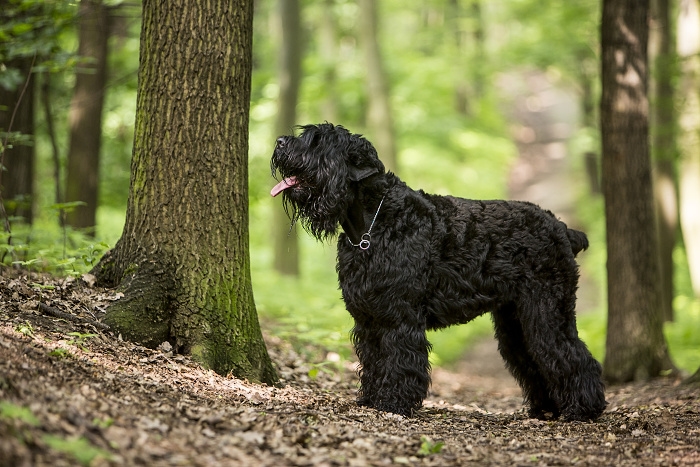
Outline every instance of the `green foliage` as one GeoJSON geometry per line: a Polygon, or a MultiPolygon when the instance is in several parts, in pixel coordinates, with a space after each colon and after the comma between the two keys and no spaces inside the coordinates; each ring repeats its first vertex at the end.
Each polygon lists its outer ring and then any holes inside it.
{"type": "Polygon", "coordinates": [[[82,465],[88,466],[97,458],[110,460],[112,455],[108,452],[91,444],[86,438],[80,437],[68,439],[58,436],[47,434],[42,437],[42,441],[48,445],[52,449],[69,455],[82,465]]]}
{"type": "MultiPolygon", "coordinates": [[[[343,304],[334,272],[335,265],[334,246],[316,243],[305,235],[300,236],[302,250],[301,261],[301,269],[304,280],[282,276],[271,270],[272,251],[266,235],[253,232],[251,236],[251,270],[257,311],[266,324],[270,325],[272,334],[296,344],[297,350],[302,350],[305,344],[311,343],[336,352],[346,359],[350,357],[352,352],[349,343],[349,331],[352,326],[352,321],[343,304]]],[[[253,222],[250,228],[264,227],[262,223],[253,222]]]]}
{"type": "Polygon", "coordinates": [[[67,335],[74,337],[66,342],[69,345],[74,345],[78,347],[84,351],[89,351],[85,346],[88,339],[92,338],[97,336],[97,334],[75,332],[71,332],[67,335]]]}
{"type": "MultiPolygon", "coordinates": [[[[3,7],[0,25],[0,63],[5,63],[17,58],[28,57],[39,57],[35,62],[36,71],[54,70],[58,68],[66,68],[75,63],[75,57],[69,53],[60,45],[64,36],[69,33],[69,29],[73,22],[77,11],[77,4],[72,2],[27,0],[9,0],[3,7]]],[[[3,66],[0,75],[0,85],[8,89],[15,89],[25,78],[18,74],[18,70],[3,66]]]]}
{"type": "Polygon", "coordinates": [[[600,3],[594,0],[582,0],[575,2],[569,2],[565,0],[547,0],[543,2],[531,0],[515,0],[508,3],[508,8],[497,8],[494,14],[497,20],[500,40],[503,44],[501,51],[503,68],[520,65],[542,69],[555,67],[571,77],[597,69],[597,60],[599,36],[600,3]]]}
{"type": "Polygon", "coordinates": [[[308,372],[308,376],[312,379],[314,379],[318,376],[319,372],[323,372],[329,375],[337,374],[340,369],[338,367],[338,362],[326,361],[318,363],[311,364],[311,368],[308,372]]]}
{"type": "Polygon", "coordinates": [[[34,333],[34,329],[31,323],[27,321],[24,321],[26,322],[17,325],[14,329],[17,332],[27,337],[33,337],[34,333]]]}
{"type": "Polygon", "coordinates": [[[0,401],[0,417],[12,420],[18,420],[31,426],[39,426],[39,421],[29,408],[16,405],[7,401],[0,401]]]}
{"type": "Polygon", "coordinates": [[[444,446],[444,442],[439,441],[437,442],[433,441],[430,437],[426,436],[421,436],[421,445],[419,450],[417,454],[420,456],[428,456],[432,454],[439,454],[444,446]]]}
{"type": "Polygon", "coordinates": [[[0,231],[0,257],[5,265],[12,264],[22,266],[29,270],[40,272],[48,272],[60,275],[68,274],[78,276],[90,270],[109,247],[106,242],[98,241],[82,233],[68,227],[62,228],[39,217],[31,227],[24,224],[14,224],[12,236],[0,231]]]}
{"type": "MultiPolygon", "coordinates": [[[[456,16],[451,8],[455,2],[427,2],[420,0],[389,0],[380,3],[380,40],[389,78],[399,155],[398,173],[407,183],[430,192],[482,199],[507,197],[507,176],[517,153],[504,116],[506,109],[497,87],[498,73],[527,68],[555,71],[577,87],[582,77],[594,81],[597,71],[599,3],[592,0],[578,2],[518,0],[503,3],[481,2],[483,23],[465,11],[456,16]],[[455,111],[455,84],[461,80],[469,85],[469,113],[455,111]],[[475,48],[473,33],[480,26],[486,30],[486,53],[480,57],[475,48]],[[454,39],[457,32],[467,38],[466,48],[458,48],[454,39]],[[484,80],[483,90],[476,92],[474,82],[484,80]]],[[[270,20],[275,2],[255,3],[254,67],[250,119],[249,180],[251,267],[258,312],[269,333],[293,341],[299,350],[311,342],[351,359],[349,335],[353,323],[342,302],[335,273],[335,244],[315,242],[301,231],[301,278],[282,277],[272,270],[272,210],[282,209],[279,200],[270,198],[269,160],[275,139],[274,121],[277,110],[277,53],[273,39],[278,30],[270,20]]],[[[11,243],[7,233],[0,234],[0,256],[3,264],[59,274],[80,274],[89,270],[104,251],[121,237],[128,194],[136,98],[140,23],[138,6],[113,0],[109,4],[119,5],[120,33],[110,40],[109,78],[104,109],[97,232],[94,239],[69,229],[58,228],[51,152],[43,114],[37,111],[37,218],[31,228],[14,219],[11,243]]],[[[302,85],[298,108],[299,124],[330,119],[326,103],[331,101],[336,109],[336,122],[371,138],[371,128],[365,128],[366,99],[364,58],[357,35],[358,7],[353,0],[332,0],[329,11],[335,26],[333,59],[323,56],[320,27],[327,19],[324,2],[304,2],[302,16],[306,35],[302,85]]],[[[67,117],[74,76],[76,37],[72,27],[77,9],[76,2],[12,0],[0,26],[0,64],[13,58],[37,56],[36,69],[53,73],[52,96],[58,144],[64,153],[67,146],[67,117]]],[[[579,314],[579,332],[597,358],[605,357],[605,228],[602,199],[582,196],[577,211],[592,245],[580,258],[584,279],[592,282],[599,295],[596,308],[579,314]]],[[[672,356],[679,365],[690,371],[700,366],[696,350],[700,345],[700,307],[689,286],[682,247],[677,252],[676,322],[665,326],[672,356]]],[[[433,365],[448,364],[459,358],[471,342],[492,332],[488,316],[468,324],[429,334],[433,365]]],[[[568,148],[573,155],[599,150],[598,131],[590,128],[577,133],[568,148]]],[[[0,69],[0,85],[19,86],[24,80],[17,69],[0,69]]],[[[311,372],[325,371],[330,366],[321,360],[311,372]]],[[[28,143],[28,135],[15,135],[14,144],[28,143]]]]}
{"type": "Polygon", "coordinates": [[[68,350],[64,348],[57,348],[48,353],[51,356],[59,359],[63,359],[66,358],[71,355],[69,351],[70,350],[68,350]]]}

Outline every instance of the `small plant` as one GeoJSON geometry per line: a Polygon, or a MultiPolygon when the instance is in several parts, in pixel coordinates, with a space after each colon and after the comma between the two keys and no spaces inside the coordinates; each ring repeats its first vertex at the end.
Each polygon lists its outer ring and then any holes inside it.
{"type": "Polygon", "coordinates": [[[74,338],[66,342],[68,343],[66,344],[78,346],[82,351],[89,351],[85,346],[86,341],[91,338],[97,336],[97,334],[75,332],[71,332],[67,334],[74,338]]]}
{"type": "Polygon", "coordinates": [[[110,246],[104,242],[100,242],[96,244],[90,244],[84,248],[79,251],[82,253],[80,257],[85,265],[86,266],[90,267],[94,266],[101,256],[110,246]]]}
{"type": "Polygon", "coordinates": [[[336,362],[326,361],[319,363],[310,365],[313,367],[308,371],[308,376],[312,379],[316,379],[320,370],[327,374],[332,376],[334,373],[333,369],[326,368],[330,365],[335,365],[336,362]]]}
{"type": "Polygon", "coordinates": [[[444,446],[444,443],[439,441],[437,442],[432,441],[432,439],[426,436],[421,436],[421,446],[418,452],[418,456],[428,456],[432,454],[439,454],[444,446]]]}
{"type": "Polygon", "coordinates": [[[19,324],[13,329],[17,332],[27,337],[33,337],[34,333],[34,330],[32,324],[27,321],[23,322],[25,323],[19,324]]]}
{"type": "Polygon", "coordinates": [[[75,202],[56,203],[50,206],[49,205],[49,209],[56,210],[58,214],[63,233],[63,258],[66,259],[67,242],[68,236],[68,232],[65,220],[65,214],[72,211],[77,207],[84,206],[88,203],[81,201],[73,201],[75,202]]]}
{"type": "Polygon", "coordinates": [[[57,348],[48,353],[50,356],[55,357],[61,359],[68,357],[70,353],[67,349],[63,348],[57,348]]]}
{"type": "Polygon", "coordinates": [[[41,261],[39,258],[36,258],[25,261],[20,261],[22,260],[14,261],[11,263],[14,265],[18,265],[28,269],[29,270],[31,270],[31,265],[32,265],[41,261]]]}

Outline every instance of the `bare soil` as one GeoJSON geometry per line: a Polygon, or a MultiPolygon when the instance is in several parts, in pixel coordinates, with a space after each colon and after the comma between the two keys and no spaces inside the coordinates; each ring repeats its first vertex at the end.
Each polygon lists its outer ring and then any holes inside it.
{"type": "Polygon", "coordinates": [[[333,349],[299,349],[273,336],[266,336],[268,347],[282,379],[280,387],[263,386],[216,374],[199,366],[186,356],[173,355],[166,345],[155,351],[119,339],[89,321],[98,321],[106,306],[120,295],[114,291],[90,287],[84,281],[14,273],[6,270],[0,276],[0,466],[71,466],[76,465],[185,466],[306,466],[424,465],[432,466],[509,465],[700,466],[700,388],[669,379],[609,388],[609,408],[599,420],[590,424],[527,419],[522,406],[520,392],[502,366],[492,340],[476,346],[455,369],[434,369],[432,394],[415,417],[408,418],[357,407],[354,401],[357,384],[354,362],[318,365],[334,357],[333,349]]]}

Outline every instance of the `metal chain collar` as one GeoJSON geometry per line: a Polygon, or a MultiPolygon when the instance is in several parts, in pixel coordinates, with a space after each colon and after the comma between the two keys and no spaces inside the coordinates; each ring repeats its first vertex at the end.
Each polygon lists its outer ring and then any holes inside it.
{"type": "Polygon", "coordinates": [[[367,232],[362,235],[359,244],[353,244],[348,235],[348,240],[351,245],[355,247],[359,247],[361,250],[365,250],[369,249],[370,245],[371,237],[371,231],[377,218],[379,212],[383,203],[386,193],[380,202],[376,212],[373,219],[367,232]]]}

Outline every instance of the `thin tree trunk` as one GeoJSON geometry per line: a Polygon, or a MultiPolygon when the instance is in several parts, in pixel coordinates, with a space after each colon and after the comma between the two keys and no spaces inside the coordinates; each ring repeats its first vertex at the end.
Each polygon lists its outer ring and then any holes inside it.
{"type": "Polygon", "coordinates": [[[700,384],[700,368],[698,368],[695,373],[685,380],[686,385],[687,384],[700,384]]]}
{"type": "Polygon", "coordinates": [[[656,235],[648,138],[647,63],[648,20],[649,6],[648,1],[636,2],[633,8],[626,0],[604,0],[601,32],[602,60],[602,84],[601,119],[603,158],[602,183],[605,202],[608,262],[608,327],[604,373],[606,380],[615,383],[656,377],[669,368],[670,363],[662,330],[663,325],[659,311],[661,304],[657,239],[656,235]]]}
{"type": "Polygon", "coordinates": [[[364,50],[366,65],[366,81],[368,92],[367,124],[369,135],[376,148],[380,158],[388,170],[397,172],[397,154],[394,130],[393,117],[391,109],[389,86],[381,54],[378,36],[378,23],[377,0],[359,0],[360,16],[359,28],[360,40],[364,50]]]}
{"type": "Polygon", "coordinates": [[[481,4],[481,0],[467,0],[467,6],[463,6],[464,0],[449,0],[447,7],[447,13],[448,23],[452,30],[455,45],[454,62],[456,67],[455,74],[455,110],[462,115],[466,116],[473,113],[473,101],[483,96],[486,89],[484,68],[486,59],[485,48],[485,31],[481,4]]]}
{"type": "Polygon", "coordinates": [[[673,275],[674,271],[673,252],[675,247],[678,223],[678,197],[676,169],[675,124],[673,86],[673,63],[672,38],[669,16],[669,0],[651,0],[653,19],[651,27],[649,42],[650,61],[653,65],[651,84],[652,106],[651,122],[652,136],[652,158],[654,162],[654,180],[655,204],[659,245],[661,290],[662,298],[660,311],[664,321],[673,321],[673,308],[674,288],[673,275]]]}
{"type": "MultiPolygon", "coordinates": [[[[279,90],[278,111],[275,127],[275,135],[285,135],[291,133],[296,122],[296,109],[301,78],[302,38],[299,0],[278,0],[278,14],[281,33],[278,40],[279,57],[278,64],[279,90]]],[[[296,226],[290,227],[290,221],[283,209],[274,209],[273,220],[274,242],[274,269],[282,274],[294,276],[299,276],[299,244],[296,226]]]]}
{"type": "Polygon", "coordinates": [[[166,341],[179,353],[191,353],[195,359],[222,375],[231,372],[238,377],[272,384],[277,378],[263,341],[253,299],[250,269],[248,217],[248,130],[252,61],[252,1],[183,0],[175,3],[164,0],[144,0],[136,120],[130,189],[124,233],[115,247],[93,270],[100,283],[119,284],[125,296],[108,308],[104,321],[125,338],[153,348],[166,341]]]}
{"type": "Polygon", "coordinates": [[[80,201],[86,203],[67,213],[66,218],[67,223],[75,228],[86,229],[86,233],[94,234],[98,197],[99,159],[101,136],[102,113],[106,80],[108,29],[108,10],[101,0],[81,0],[79,11],[79,38],[78,55],[87,61],[80,65],[77,71],[69,118],[70,134],[65,191],[66,202],[80,201]]]}
{"type": "MultiPolygon", "coordinates": [[[[24,79],[15,89],[8,90],[0,85],[0,131],[13,133],[18,132],[22,134],[21,139],[14,141],[10,138],[11,148],[6,148],[2,158],[4,169],[0,177],[1,181],[2,197],[7,215],[11,218],[20,219],[30,225],[33,221],[34,189],[35,151],[33,142],[34,134],[34,109],[35,91],[34,78],[31,74],[33,58],[16,58],[8,63],[7,67],[19,70],[24,79]]],[[[1,142],[5,142],[4,136],[1,142]]]]}
{"type": "Polygon", "coordinates": [[[681,154],[680,181],[681,223],[693,290],[696,297],[700,297],[700,144],[700,33],[700,6],[698,0],[681,0],[678,28],[678,52],[681,59],[681,80],[679,88],[680,101],[679,134],[679,147],[681,154]]]}
{"type": "MultiPolygon", "coordinates": [[[[60,160],[60,154],[55,131],[53,114],[51,110],[51,88],[50,73],[46,72],[42,74],[41,99],[43,106],[48,136],[51,144],[54,181],[55,186],[54,191],[54,203],[58,205],[62,203],[62,199],[60,160]]],[[[65,224],[64,211],[59,208],[59,223],[62,228],[65,224]]]]}
{"type": "MultiPolygon", "coordinates": [[[[584,128],[598,129],[598,120],[596,112],[596,107],[597,99],[593,89],[594,82],[597,77],[590,59],[585,53],[580,53],[578,58],[579,60],[578,80],[581,88],[581,99],[582,121],[584,128]]],[[[590,194],[596,196],[602,194],[600,176],[600,155],[590,151],[584,154],[584,159],[590,194]]]]}
{"type": "Polygon", "coordinates": [[[337,123],[339,113],[338,104],[338,97],[336,87],[337,75],[336,71],[337,67],[338,42],[337,33],[337,21],[333,12],[333,8],[334,0],[323,0],[323,14],[321,23],[319,27],[320,42],[319,40],[320,56],[323,63],[324,83],[324,89],[325,93],[321,103],[321,110],[322,120],[333,123],[337,123]]]}

